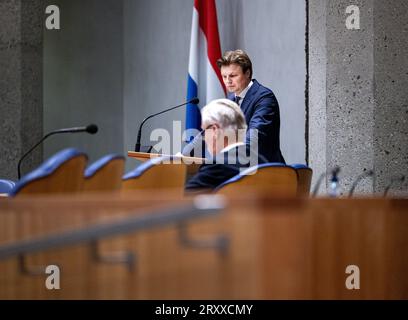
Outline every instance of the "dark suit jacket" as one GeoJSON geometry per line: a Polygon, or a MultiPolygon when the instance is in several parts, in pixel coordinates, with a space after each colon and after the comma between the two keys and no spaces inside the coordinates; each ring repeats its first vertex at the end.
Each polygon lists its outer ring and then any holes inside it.
{"type": "Polygon", "coordinates": [[[254,165],[247,156],[246,146],[243,145],[230,150],[231,151],[220,154],[217,155],[217,164],[214,159],[207,159],[208,161],[212,161],[212,163],[206,163],[200,166],[198,172],[186,183],[186,191],[196,191],[202,189],[214,189],[221,184],[231,178],[240,173],[240,170],[243,170],[251,165],[254,165]]]}
{"type": "MultiPolygon", "coordinates": [[[[243,112],[248,126],[247,139],[246,143],[249,144],[251,137],[251,133],[250,129],[258,129],[258,152],[266,158],[270,162],[279,162],[286,163],[281,153],[280,146],[280,115],[278,102],[273,92],[260,84],[254,79],[252,79],[253,84],[246,94],[241,106],[243,112]]],[[[234,101],[234,95],[229,95],[228,98],[234,101]]]]}

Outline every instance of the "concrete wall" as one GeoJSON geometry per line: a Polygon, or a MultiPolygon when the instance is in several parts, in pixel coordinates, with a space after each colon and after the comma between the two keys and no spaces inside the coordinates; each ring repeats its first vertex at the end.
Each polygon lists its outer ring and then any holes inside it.
{"type": "MultiPolygon", "coordinates": [[[[124,7],[124,80],[124,152],[134,149],[138,128],[142,120],[149,115],[169,107],[184,103],[186,96],[186,88],[192,8],[192,2],[181,0],[163,1],[159,0],[145,1],[124,0],[124,7]]],[[[154,128],[163,128],[172,134],[172,120],[181,121],[180,129],[184,127],[185,108],[180,108],[150,120],[143,126],[142,145],[153,145],[158,142],[150,141],[150,134],[154,128]]],[[[135,161],[127,161],[127,169],[133,168],[138,162],[135,161]]],[[[174,151],[180,151],[181,146],[174,151]]]]}
{"type": "MultiPolygon", "coordinates": [[[[326,76],[327,71],[326,36],[326,10],[327,0],[314,0],[309,2],[309,23],[308,27],[309,37],[309,108],[309,165],[313,168],[312,187],[316,184],[318,177],[325,173],[327,169],[327,161],[326,156],[327,152],[326,139],[327,141],[326,126],[326,106],[327,102],[326,87],[327,83],[326,76]]],[[[321,189],[322,191],[326,189],[326,183],[321,189]]]]}
{"type": "MultiPolygon", "coordinates": [[[[309,20],[310,46],[310,101],[310,125],[309,136],[310,164],[315,173],[314,183],[321,172],[325,172],[337,165],[341,167],[341,182],[343,194],[347,194],[356,177],[367,170],[374,169],[375,177],[363,179],[356,189],[356,193],[382,193],[392,177],[408,173],[407,152],[407,106],[408,94],[406,90],[407,80],[406,68],[407,46],[407,2],[397,0],[386,2],[370,0],[361,0],[352,2],[360,8],[360,30],[347,30],[345,22],[347,17],[346,9],[350,2],[341,0],[333,0],[325,2],[318,0],[310,0],[309,20]]],[[[400,185],[397,189],[402,190],[407,188],[400,185]]],[[[327,190],[323,185],[322,194],[327,190]]]]}
{"type": "MultiPolygon", "coordinates": [[[[348,190],[356,177],[363,171],[373,169],[373,114],[374,110],[373,97],[373,33],[372,14],[373,6],[371,1],[356,1],[352,3],[359,6],[361,14],[361,30],[347,30],[345,23],[345,11],[350,2],[346,0],[330,0],[327,5],[327,27],[326,31],[327,47],[327,88],[326,97],[327,101],[326,108],[327,129],[326,150],[327,167],[331,168],[337,165],[341,167],[342,184],[344,192],[348,190]]],[[[372,179],[366,179],[361,182],[361,190],[368,193],[373,192],[372,179]]]]}
{"type": "Polygon", "coordinates": [[[111,152],[123,153],[123,2],[116,0],[65,0],[51,1],[47,0],[47,4],[54,4],[59,6],[61,14],[61,30],[46,30],[44,37],[44,133],[59,128],[78,126],[85,126],[91,123],[98,124],[99,130],[96,136],[82,133],[53,136],[44,143],[45,158],[67,146],[76,147],[88,153],[91,161],[111,152]]]}
{"type": "Polygon", "coordinates": [[[237,45],[247,50],[254,64],[254,77],[266,86],[273,90],[279,102],[281,115],[281,149],[287,163],[305,163],[306,156],[305,137],[305,97],[306,75],[305,35],[306,25],[306,6],[304,0],[268,0],[248,1],[242,0],[242,39],[237,45]]]}
{"type": "MultiPolygon", "coordinates": [[[[43,5],[41,1],[14,0],[1,0],[0,5],[0,110],[0,178],[17,179],[17,163],[19,159],[42,135],[42,83],[43,79],[42,68],[43,40],[42,33],[43,5]]],[[[39,148],[23,161],[23,173],[29,171],[41,162],[43,149],[39,148]]]]}
{"type": "MultiPolygon", "coordinates": [[[[374,166],[376,170],[376,178],[374,188],[375,192],[382,192],[391,179],[404,175],[408,176],[408,55],[408,2],[403,0],[393,0],[389,3],[382,1],[374,0],[374,77],[375,81],[374,88],[375,109],[373,126],[374,130],[374,166]]],[[[405,181],[405,185],[396,183],[393,194],[408,194],[408,186],[405,181]]]]}

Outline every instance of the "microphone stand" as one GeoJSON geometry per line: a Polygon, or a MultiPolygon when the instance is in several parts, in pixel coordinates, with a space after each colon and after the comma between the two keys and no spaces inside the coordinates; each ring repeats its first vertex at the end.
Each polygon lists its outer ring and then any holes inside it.
{"type": "Polygon", "coordinates": [[[319,177],[315,185],[314,189],[312,193],[312,197],[316,197],[316,195],[318,191],[320,186],[323,179],[323,178],[327,177],[327,173],[325,172],[323,172],[319,177]]]}
{"type": "Polygon", "coordinates": [[[17,166],[18,172],[18,179],[22,178],[21,177],[21,166],[22,162],[26,157],[31,152],[47,138],[52,135],[62,133],[86,132],[91,134],[95,134],[98,130],[98,128],[96,125],[92,124],[93,125],[89,125],[86,127],[80,127],[61,129],[52,131],[44,136],[44,137],[26,152],[20,159],[17,166]]]}
{"type": "MultiPolygon", "coordinates": [[[[137,138],[137,141],[135,145],[135,152],[140,152],[141,146],[141,138],[142,128],[145,122],[149,119],[156,116],[172,110],[191,103],[194,104],[198,104],[198,98],[195,98],[191,100],[176,106],[162,111],[149,116],[144,119],[141,123],[139,127],[137,138]]],[[[150,152],[150,151],[152,147],[150,146],[146,152],[150,152]]]]}
{"type": "MultiPolygon", "coordinates": [[[[328,176],[329,172],[325,171],[327,172],[323,172],[319,177],[316,183],[312,193],[312,197],[316,197],[318,191],[322,182],[322,180],[328,176]]],[[[340,171],[340,167],[336,166],[331,171],[332,175],[332,179],[334,176],[336,180],[335,182],[338,183],[338,180],[337,175],[338,175],[340,171]]]]}
{"type": "Polygon", "coordinates": [[[405,178],[405,176],[403,175],[400,177],[393,177],[391,180],[391,181],[386,187],[384,191],[383,197],[386,197],[388,193],[389,190],[394,183],[395,182],[396,182],[400,181],[401,183],[404,182],[405,178]]]}
{"type": "Polygon", "coordinates": [[[20,159],[18,163],[18,179],[22,178],[21,177],[21,165],[22,161],[26,158],[26,156],[30,153],[39,145],[47,138],[52,135],[59,133],[62,133],[57,131],[52,131],[46,135],[36,144],[25,153],[20,159]]]}
{"type": "Polygon", "coordinates": [[[356,180],[354,182],[349,192],[349,196],[347,197],[351,198],[357,185],[360,180],[366,177],[372,176],[374,173],[373,169],[368,171],[364,172],[358,176],[356,180]]]}

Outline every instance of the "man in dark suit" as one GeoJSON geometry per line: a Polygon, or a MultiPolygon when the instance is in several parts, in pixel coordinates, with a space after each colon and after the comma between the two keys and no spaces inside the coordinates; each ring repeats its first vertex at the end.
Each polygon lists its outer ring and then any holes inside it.
{"type": "Polygon", "coordinates": [[[256,152],[247,153],[247,148],[244,142],[247,128],[244,115],[238,105],[232,101],[227,99],[219,99],[211,102],[201,110],[202,118],[202,129],[204,132],[204,139],[211,157],[206,160],[205,164],[201,165],[197,173],[186,183],[186,191],[204,191],[214,189],[227,180],[238,174],[243,170],[251,166],[257,165],[259,160],[256,152]]]}
{"type": "Polygon", "coordinates": [[[243,50],[226,51],[220,60],[217,61],[225,86],[229,93],[228,98],[234,101],[239,105],[245,116],[248,127],[248,131],[246,137],[246,143],[249,147],[250,142],[258,142],[258,152],[270,162],[285,162],[280,149],[280,115],[278,102],[273,92],[269,89],[263,86],[254,79],[252,79],[252,63],[247,54],[243,50]]]}

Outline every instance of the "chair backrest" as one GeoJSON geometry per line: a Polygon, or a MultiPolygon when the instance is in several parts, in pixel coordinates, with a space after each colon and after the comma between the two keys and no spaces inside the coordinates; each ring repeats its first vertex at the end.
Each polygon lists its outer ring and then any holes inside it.
{"type": "Polygon", "coordinates": [[[122,177],[124,172],[125,161],[125,157],[121,155],[117,154],[109,154],[99,159],[86,168],[84,176],[84,180],[83,191],[113,191],[120,190],[122,181],[122,177]]]}
{"type": "Polygon", "coordinates": [[[301,196],[309,196],[310,194],[311,185],[312,177],[313,172],[311,168],[303,164],[293,164],[289,166],[293,167],[296,171],[298,176],[298,195],[301,196]]]}
{"type": "Polygon", "coordinates": [[[172,161],[176,158],[171,156],[167,156],[165,157],[160,157],[148,160],[123,176],[122,183],[122,191],[130,190],[151,189],[162,189],[179,188],[182,193],[184,189],[186,177],[186,164],[182,163],[175,163],[172,161]]]}
{"type": "Polygon", "coordinates": [[[77,192],[81,190],[83,183],[83,173],[88,159],[86,154],[73,148],[68,148],[57,153],[48,159],[36,169],[21,178],[10,192],[10,196],[15,196],[19,194],[58,193],[77,192]]]}
{"type": "Polygon", "coordinates": [[[230,194],[239,192],[244,187],[255,191],[270,192],[276,194],[282,194],[292,196],[297,195],[297,174],[295,169],[282,163],[266,163],[251,167],[243,171],[239,174],[228,180],[215,189],[216,192],[224,194],[230,194]]]}
{"type": "Polygon", "coordinates": [[[14,188],[15,184],[15,182],[11,180],[5,179],[0,179],[0,193],[4,193],[4,194],[8,193],[14,188]]]}

